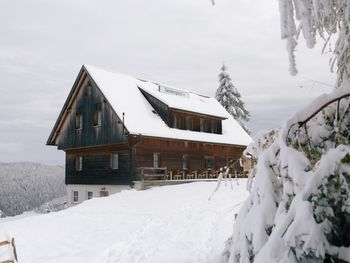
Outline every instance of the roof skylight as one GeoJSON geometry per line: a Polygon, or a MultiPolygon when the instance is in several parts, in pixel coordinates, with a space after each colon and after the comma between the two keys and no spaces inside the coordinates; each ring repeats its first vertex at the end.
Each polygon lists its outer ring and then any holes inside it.
{"type": "Polygon", "coordinates": [[[159,92],[160,92],[172,95],[183,97],[189,98],[189,92],[187,92],[180,90],[164,86],[160,85],[158,85],[158,88],[159,92]]]}

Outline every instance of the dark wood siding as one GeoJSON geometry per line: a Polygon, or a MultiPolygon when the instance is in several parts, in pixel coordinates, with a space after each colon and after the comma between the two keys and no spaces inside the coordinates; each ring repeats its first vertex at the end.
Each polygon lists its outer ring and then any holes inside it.
{"type": "Polygon", "coordinates": [[[64,150],[72,148],[109,144],[122,143],[123,129],[122,120],[120,120],[99,89],[91,81],[87,80],[81,85],[83,85],[74,102],[69,110],[69,113],[65,120],[59,135],[59,139],[57,144],[58,148],[64,150]],[[102,116],[102,126],[94,126],[94,113],[99,110],[101,110],[102,116]],[[81,114],[83,118],[83,125],[82,129],[76,129],[75,123],[77,115],[81,114]]]}
{"type": "MultiPolygon", "coordinates": [[[[182,170],[182,158],[183,154],[187,154],[187,159],[188,169],[192,171],[195,170],[205,170],[205,157],[214,157],[214,169],[218,169],[225,166],[228,160],[233,159],[237,160],[240,158],[245,147],[241,146],[232,146],[216,144],[209,144],[198,142],[190,142],[179,140],[161,139],[145,137],[141,137],[138,143],[134,147],[133,151],[134,155],[133,161],[134,169],[134,177],[140,167],[153,167],[153,153],[160,153],[160,167],[167,167],[168,170],[182,170]]],[[[237,170],[241,170],[239,163],[237,166],[237,170]]]]}
{"type": "Polygon", "coordinates": [[[204,123],[204,128],[203,132],[210,133],[222,134],[222,120],[217,118],[211,117],[204,115],[191,113],[178,110],[170,109],[169,108],[168,118],[169,122],[167,123],[169,127],[174,127],[174,119],[177,118],[178,122],[178,126],[177,128],[185,130],[186,129],[190,130],[195,131],[200,131],[200,120],[202,119],[204,123]],[[190,125],[191,128],[189,129],[188,128],[186,124],[186,118],[189,118],[191,124],[190,125]]]}
{"type": "Polygon", "coordinates": [[[128,185],[130,182],[130,151],[126,145],[110,145],[112,146],[107,146],[67,151],[66,154],[66,177],[65,184],[113,184],[128,185]],[[118,153],[119,160],[118,162],[119,166],[118,169],[111,169],[111,153],[118,153]],[[76,171],[76,156],[82,156],[83,158],[81,171],[76,171]]]}

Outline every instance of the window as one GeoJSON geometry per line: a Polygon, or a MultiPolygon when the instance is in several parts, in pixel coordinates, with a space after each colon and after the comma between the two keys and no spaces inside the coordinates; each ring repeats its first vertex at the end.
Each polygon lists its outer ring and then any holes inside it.
{"type": "Polygon", "coordinates": [[[96,126],[101,126],[102,124],[102,111],[100,110],[96,110],[93,115],[93,125],[96,126]]]}
{"type": "Polygon", "coordinates": [[[77,203],[78,201],[78,191],[73,191],[72,194],[72,203],[77,203]]]}
{"type": "Polygon", "coordinates": [[[213,122],[209,121],[207,123],[207,132],[212,133],[212,123],[213,122]]]}
{"type": "Polygon", "coordinates": [[[182,168],[184,169],[188,169],[188,163],[187,154],[183,154],[182,157],[182,168]]]}
{"type": "Polygon", "coordinates": [[[200,131],[200,129],[199,118],[193,118],[193,130],[196,131],[200,131]]]}
{"type": "Polygon", "coordinates": [[[82,171],[82,159],[83,159],[81,155],[77,156],[76,157],[76,171],[82,171]]]}
{"type": "Polygon", "coordinates": [[[86,194],[86,200],[89,200],[93,198],[93,192],[91,191],[87,191],[86,194]]]}
{"type": "Polygon", "coordinates": [[[111,156],[111,168],[114,169],[119,169],[119,157],[118,153],[112,153],[111,156]]]}
{"type": "Polygon", "coordinates": [[[173,123],[173,128],[178,128],[179,124],[179,121],[177,116],[174,116],[173,123]]]}
{"type": "Polygon", "coordinates": [[[220,120],[217,124],[217,132],[218,134],[222,134],[222,125],[220,120]]]}
{"type": "Polygon", "coordinates": [[[205,120],[204,119],[200,119],[200,131],[203,132],[204,132],[205,120]]]}
{"type": "Polygon", "coordinates": [[[191,117],[190,116],[186,116],[186,128],[185,126],[186,130],[192,130],[192,126],[191,117]]]}
{"type": "Polygon", "coordinates": [[[205,159],[205,168],[209,170],[215,169],[214,168],[214,160],[215,160],[213,156],[206,156],[205,159]]]}
{"type": "Polygon", "coordinates": [[[213,132],[213,133],[217,134],[217,121],[213,121],[212,124],[213,130],[212,128],[213,132]]]}
{"type": "Polygon", "coordinates": [[[178,128],[181,129],[185,129],[185,119],[181,116],[179,116],[178,119],[178,128]]]}
{"type": "Polygon", "coordinates": [[[82,114],[77,114],[75,120],[75,129],[82,129],[83,127],[83,118],[82,114]]]}
{"type": "Polygon", "coordinates": [[[159,168],[160,166],[160,154],[158,153],[154,153],[153,156],[153,167],[155,168],[159,168]]]}

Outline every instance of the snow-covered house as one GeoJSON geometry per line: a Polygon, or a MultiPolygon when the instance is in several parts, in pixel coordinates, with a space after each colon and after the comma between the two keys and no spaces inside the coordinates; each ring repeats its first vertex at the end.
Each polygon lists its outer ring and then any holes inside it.
{"type": "Polygon", "coordinates": [[[86,199],[110,194],[133,186],[135,181],[158,179],[173,179],[200,178],[199,172],[214,170],[225,165],[230,161],[238,159],[247,145],[252,141],[250,137],[214,98],[174,88],[89,66],[83,66],[80,71],[60,114],[48,139],[47,145],[54,145],[66,152],[66,180],[69,203],[78,203],[86,199]]]}

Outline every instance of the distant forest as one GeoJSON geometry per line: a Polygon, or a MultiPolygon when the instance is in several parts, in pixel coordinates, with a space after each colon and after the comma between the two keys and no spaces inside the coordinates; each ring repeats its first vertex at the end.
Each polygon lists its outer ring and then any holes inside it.
{"type": "Polygon", "coordinates": [[[64,168],[61,166],[51,166],[35,163],[22,162],[14,163],[0,163],[0,217],[13,216],[20,214],[24,212],[33,210],[55,199],[66,197],[66,188],[64,182],[64,168]]]}

